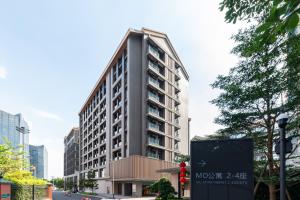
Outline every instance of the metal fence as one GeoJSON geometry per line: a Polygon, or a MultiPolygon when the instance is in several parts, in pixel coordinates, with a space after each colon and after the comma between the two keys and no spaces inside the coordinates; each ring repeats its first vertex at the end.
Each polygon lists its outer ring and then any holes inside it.
{"type": "Polygon", "coordinates": [[[48,185],[19,185],[13,184],[12,187],[12,200],[47,200],[49,199],[48,194],[48,185]]]}

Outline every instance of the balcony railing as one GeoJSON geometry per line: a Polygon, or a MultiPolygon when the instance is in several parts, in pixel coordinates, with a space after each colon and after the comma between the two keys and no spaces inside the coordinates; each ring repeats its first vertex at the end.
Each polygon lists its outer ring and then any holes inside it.
{"type": "Polygon", "coordinates": [[[177,137],[179,137],[179,132],[177,131],[174,132],[175,137],[179,138],[177,137]]]}
{"type": "Polygon", "coordinates": [[[149,46],[149,52],[155,56],[159,58],[159,53],[157,49],[156,49],[150,45],[149,46]]]}
{"type": "Polygon", "coordinates": [[[149,137],[148,139],[148,143],[152,145],[162,146],[161,145],[160,140],[155,138],[149,137]]]}
{"type": "Polygon", "coordinates": [[[158,80],[154,79],[150,76],[149,77],[148,82],[156,86],[156,87],[160,88],[160,84],[158,80]]]}
{"type": "Polygon", "coordinates": [[[118,103],[114,105],[114,110],[121,105],[121,102],[118,102],[118,103]]]}
{"type": "Polygon", "coordinates": [[[148,97],[156,101],[159,101],[160,99],[158,95],[151,93],[153,92],[148,92],[148,97]]]}
{"type": "Polygon", "coordinates": [[[115,118],[114,118],[113,122],[115,122],[119,120],[122,116],[123,115],[119,115],[115,118]]]}
{"type": "Polygon", "coordinates": [[[153,129],[159,131],[160,131],[159,126],[159,125],[154,123],[148,122],[148,128],[153,129]]]}
{"type": "Polygon", "coordinates": [[[174,120],[176,122],[174,123],[178,125],[179,123],[179,119],[177,118],[174,120]]]}
{"type": "Polygon", "coordinates": [[[148,112],[157,116],[159,116],[160,115],[159,110],[155,109],[151,107],[148,107],[148,112]]]}
{"type": "Polygon", "coordinates": [[[122,144],[122,142],[120,142],[118,143],[113,145],[113,147],[114,149],[120,147],[122,144]]]}
{"type": "Polygon", "coordinates": [[[160,69],[159,66],[151,61],[150,60],[148,65],[149,67],[150,68],[157,72],[158,73],[160,73],[160,69]]]}
{"type": "Polygon", "coordinates": [[[158,154],[150,152],[148,152],[147,155],[148,157],[158,159],[159,158],[158,154]]]}
{"type": "Polygon", "coordinates": [[[119,128],[119,129],[114,131],[113,133],[113,137],[114,136],[120,133],[122,129],[123,128],[119,128]]]}

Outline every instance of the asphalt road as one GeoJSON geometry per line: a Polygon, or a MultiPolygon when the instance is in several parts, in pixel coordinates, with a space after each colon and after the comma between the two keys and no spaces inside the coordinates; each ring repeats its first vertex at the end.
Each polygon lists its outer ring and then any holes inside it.
{"type": "MultiPolygon", "coordinates": [[[[71,196],[67,196],[66,197],[65,192],[57,191],[53,191],[53,200],[82,200],[82,198],[86,196],[78,194],[73,194],[72,192],[71,196]]],[[[99,200],[102,198],[89,198],[92,200],[99,200]]]]}

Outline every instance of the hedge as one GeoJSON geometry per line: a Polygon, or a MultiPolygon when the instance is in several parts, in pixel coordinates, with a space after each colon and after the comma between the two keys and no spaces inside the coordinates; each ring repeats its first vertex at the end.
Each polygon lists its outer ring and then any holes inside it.
{"type": "Polygon", "coordinates": [[[33,193],[32,192],[33,186],[34,188],[34,199],[41,200],[47,198],[47,193],[48,187],[47,185],[43,185],[35,186],[37,185],[31,186],[33,185],[27,185],[13,184],[12,187],[12,199],[15,200],[31,200],[32,198],[33,193]]]}

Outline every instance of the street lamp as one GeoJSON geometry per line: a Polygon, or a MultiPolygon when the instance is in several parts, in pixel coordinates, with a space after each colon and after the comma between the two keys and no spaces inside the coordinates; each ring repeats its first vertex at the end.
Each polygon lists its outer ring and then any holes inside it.
{"type": "Polygon", "coordinates": [[[285,167],[286,169],[285,163],[286,146],[285,129],[287,125],[288,119],[288,115],[284,113],[281,113],[277,118],[277,120],[276,120],[278,124],[280,135],[280,200],[285,200],[285,191],[286,187],[285,178],[285,167]]]}
{"type": "Polygon", "coordinates": [[[112,191],[113,195],[112,193],[113,199],[115,199],[114,196],[114,164],[112,161],[112,172],[113,170],[112,175],[113,173],[112,182],[112,191]]]}
{"type": "MultiPolygon", "coordinates": [[[[21,133],[22,133],[22,142],[23,150],[26,154],[30,152],[27,152],[27,147],[25,147],[25,143],[24,139],[25,140],[24,136],[25,134],[29,134],[30,132],[30,130],[25,128],[23,125],[22,127],[16,126],[16,131],[17,131],[21,133]]],[[[29,155],[27,155],[23,156],[24,159],[25,157],[26,156],[26,157],[29,161],[29,155]]]]}

